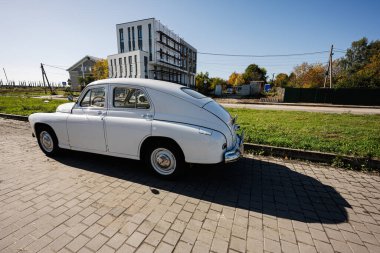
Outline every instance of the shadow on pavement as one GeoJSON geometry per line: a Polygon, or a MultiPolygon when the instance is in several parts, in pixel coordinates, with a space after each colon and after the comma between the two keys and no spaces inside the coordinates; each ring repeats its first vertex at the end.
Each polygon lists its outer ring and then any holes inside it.
{"type": "Polygon", "coordinates": [[[159,194],[161,189],[182,195],[226,206],[235,207],[277,217],[311,223],[337,224],[347,221],[347,213],[345,209],[351,207],[347,201],[332,187],[306,175],[294,171],[282,165],[257,160],[250,158],[244,158],[233,164],[226,166],[194,166],[188,169],[185,176],[175,181],[166,181],[155,176],[138,161],[80,152],[67,151],[55,159],[59,162],[77,168],[145,185],[151,188],[152,194],[159,194]]]}

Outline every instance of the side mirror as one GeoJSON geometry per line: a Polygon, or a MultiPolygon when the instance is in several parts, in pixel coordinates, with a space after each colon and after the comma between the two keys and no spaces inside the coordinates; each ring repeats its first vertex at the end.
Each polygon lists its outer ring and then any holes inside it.
{"type": "Polygon", "coordinates": [[[74,96],[70,95],[66,98],[70,101],[73,102],[73,97],[74,96]]]}

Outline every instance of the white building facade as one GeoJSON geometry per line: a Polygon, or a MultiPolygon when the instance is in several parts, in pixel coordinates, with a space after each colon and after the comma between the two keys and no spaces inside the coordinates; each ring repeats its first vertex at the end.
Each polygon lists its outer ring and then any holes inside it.
{"type": "Polygon", "coordinates": [[[118,54],[107,56],[109,67],[109,78],[116,78],[123,77],[130,78],[145,78],[162,80],[180,84],[194,88],[195,86],[195,78],[197,63],[197,50],[157,20],[152,18],[120,24],[116,24],[118,54]]]}

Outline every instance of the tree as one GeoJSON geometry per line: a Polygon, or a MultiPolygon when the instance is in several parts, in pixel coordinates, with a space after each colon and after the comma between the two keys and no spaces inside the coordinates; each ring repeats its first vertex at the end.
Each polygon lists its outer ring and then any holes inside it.
{"type": "Polygon", "coordinates": [[[324,82],[325,73],[325,69],[326,69],[323,65],[318,63],[316,64],[309,64],[305,62],[300,65],[296,66],[293,71],[293,75],[289,78],[289,85],[293,87],[308,88],[322,87],[324,82]]]}
{"type": "Polygon", "coordinates": [[[246,81],[244,77],[244,74],[238,74],[235,80],[234,86],[236,86],[241,85],[246,83],[246,81]]]}
{"type": "Polygon", "coordinates": [[[102,59],[98,61],[94,64],[94,65],[92,69],[92,74],[95,80],[99,80],[108,78],[109,77],[109,73],[108,62],[106,59],[102,59]]]}
{"type": "Polygon", "coordinates": [[[287,85],[289,81],[289,76],[285,73],[278,73],[280,74],[276,75],[274,82],[274,85],[277,87],[283,87],[287,86],[287,85]]]}
{"type": "Polygon", "coordinates": [[[227,85],[227,81],[221,78],[217,77],[213,78],[211,78],[210,81],[210,89],[213,90],[214,90],[217,85],[221,85],[222,87],[222,88],[227,85]]]}
{"type": "Polygon", "coordinates": [[[246,69],[244,73],[243,72],[243,77],[246,83],[248,83],[251,81],[262,81],[266,82],[267,76],[267,72],[265,68],[260,68],[258,65],[254,64],[250,64],[246,69]]]}
{"type": "Polygon", "coordinates": [[[196,89],[200,92],[204,94],[207,94],[210,86],[210,81],[209,74],[208,72],[202,73],[204,72],[199,72],[201,73],[196,74],[195,81],[196,79],[196,89]]]}
{"type": "Polygon", "coordinates": [[[237,72],[233,72],[229,77],[228,82],[228,84],[232,85],[236,85],[235,84],[236,79],[239,74],[237,72]]]}
{"type": "Polygon", "coordinates": [[[345,87],[349,88],[360,87],[380,87],[380,78],[378,78],[378,74],[379,70],[378,60],[380,52],[380,41],[378,40],[368,43],[367,37],[366,39],[365,37],[357,41],[352,42],[351,48],[348,49],[345,56],[339,62],[340,71],[337,77],[337,87],[345,87]]]}

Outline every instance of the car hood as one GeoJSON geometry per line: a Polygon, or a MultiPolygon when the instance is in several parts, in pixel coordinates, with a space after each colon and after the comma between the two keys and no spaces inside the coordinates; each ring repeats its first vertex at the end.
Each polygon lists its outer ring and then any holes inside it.
{"type": "Polygon", "coordinates": [[[73,107],[76,104],[73,102],[69,102],[71,103],[66,103],[62,104],[57,107],[56,112],[65,113],[71,113],[71,111],[73,107]]]}

